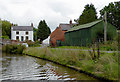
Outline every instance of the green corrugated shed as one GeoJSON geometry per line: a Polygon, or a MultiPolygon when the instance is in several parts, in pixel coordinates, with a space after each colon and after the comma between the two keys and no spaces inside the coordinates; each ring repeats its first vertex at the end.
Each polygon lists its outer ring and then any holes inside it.
{"type": "MultiPolygon", "coordinates": [[[[93,40],[97,41],[99,38],[99,40],[103,40],[104,36],[104,21],[102,20],[99,20],[89,23],[73,27],[72,29],[68,30],[65,34],[65,45],[70,46],[85,46],[90,44],[93,43],[93,40]]],[[[117,32],[116,27],[115,27],[109,23],[107,23],[107,36],[109,40],[112,40],[117,34],[117,32]]]]}

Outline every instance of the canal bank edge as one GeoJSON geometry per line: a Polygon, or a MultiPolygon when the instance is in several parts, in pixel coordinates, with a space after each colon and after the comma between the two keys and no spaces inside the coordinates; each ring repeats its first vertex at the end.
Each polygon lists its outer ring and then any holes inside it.
{"type": "Polygon", "coordinates": [[[113,81],[113,80],[99,76],[96,75],[92,73],[85,71],[84,72],[81,68],[73,66],[68,65],[64,65],[54,61],[48,59],[35,56],[29,54],[25,54],[24,52],[24,56],[25,55],[37,58],[49,61],[55,63],[59,65],[61,65],[68,68],[78,71],[81,73],[83,73],[94,78],[98,79],[102,81],[113,81]]]}

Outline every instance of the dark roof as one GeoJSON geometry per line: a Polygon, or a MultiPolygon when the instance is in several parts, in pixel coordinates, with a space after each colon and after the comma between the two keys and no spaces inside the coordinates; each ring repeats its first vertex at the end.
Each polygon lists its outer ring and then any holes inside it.
{"type": "Polygon", "coordinates": [[[99,20],[89,23],[81,25],[76,26],[66,32],[68,32],[73,31],[86,28],[92,27],[94,25],[102,21],[103,20],[99,20]]]}
{"type": "Polygon", "coordinates": [[[72,25],[76,25],[76,23],[72,24],[60,24],[62,32],[63,31],[69,30],[74,26],[72,25]]]}
{"type": "Polygon", "coordinates": [[[13,31],[33,31],[33,27],[29,26],[11,26],[13,27],[13,31]]]}

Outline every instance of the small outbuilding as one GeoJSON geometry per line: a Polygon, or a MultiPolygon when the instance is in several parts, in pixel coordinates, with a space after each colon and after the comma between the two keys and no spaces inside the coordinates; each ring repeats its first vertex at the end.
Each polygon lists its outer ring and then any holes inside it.
{"type": "MultiPolygon", "coordinates": [[[[99,40],[99,41],[103,41],[104,39],[104,21],[102,20],[99,20],[89,23],[77,26],[74,27],[66,32],[65,33],[65,45],[68,46],[86,46],[93,43],[95,40],[95,42],[99,40]]],[[[113,38],[117,35],[117,31],[116,27],[112,25],[109,23],[107,23],[107,39],[109,40],[113,40],[113,38]]]]}

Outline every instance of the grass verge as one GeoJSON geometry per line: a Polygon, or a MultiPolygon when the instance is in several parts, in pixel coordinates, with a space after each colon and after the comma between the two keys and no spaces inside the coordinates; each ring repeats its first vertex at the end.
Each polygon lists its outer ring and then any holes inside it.
{"type": "Polygon", "coordinates": [[[57,49],[45,48],[36,48],[30,47],[23,51],[24,54],[30,54],[28,55],[39,57],[45,59],[50,60],[57,63],[68,66],[72,66],[74,67],[90,73],[95,75],[99,77],[103,77],[110,80],[118,80],[118,54],[116,52],[112,53],[108,53],[102,52],[99,59],[93,60],[92,59],[90,53],[87,51],[82,51],[78,49],[79,50],[73,50],[57,49]]]}
{"type": "MultiPolygon", "coordinates": [[[[117,51],[118,49],[118,42],[116,41],[110,41],[112,42],[108,41],[106,44],[102,43],[99,43],[100,50],[105,51],[117,51]]],[[[89,50],[87,49],[91,50],[92,48],[92,46],[90,47],[76,46],[60,46],[56,48],[61,48],[66,49],[64,48],[69,49],[82,49],[89,50]]],[[[97,51],[97,44],[95,44],[95,48],[97,51]]]]}

